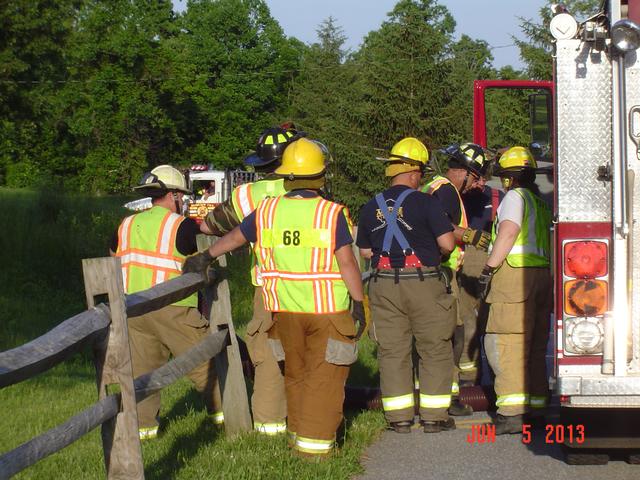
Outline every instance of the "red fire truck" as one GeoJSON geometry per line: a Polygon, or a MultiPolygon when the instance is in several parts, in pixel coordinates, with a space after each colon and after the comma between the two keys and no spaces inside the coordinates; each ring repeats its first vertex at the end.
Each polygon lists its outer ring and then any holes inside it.
{"type": "Polygon", "coordinates": [[[640,42],[640,0],[612,0],[605,3],[602,11],[580,23],[566,11],[556,14],[549,27],[555,39],[554,81],[476,81],[474,85],[474,141],[487,148],[488,95],[495,89],[528,90],[532,151],[549,164],[549,176],[538,175],[542,190],[553,205],[553,265],[555,293],[553,370],[549,372],[554,392],[559,398],[568,463],[606,463],[613,449],[628,449],[630,462],[640,463],[640,289],[632,287],[640,282],[640,225],[638,218],[640,196],[634,186],[635,171],[640,168],[640,60],[637,55],[640,42]],[[584,437],[568,434],[579,425],[584,429],[584,437]]]}

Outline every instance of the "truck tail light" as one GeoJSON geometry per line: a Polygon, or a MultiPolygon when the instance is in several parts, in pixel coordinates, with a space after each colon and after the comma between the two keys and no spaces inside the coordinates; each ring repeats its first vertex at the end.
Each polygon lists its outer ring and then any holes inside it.
{"type": "Polygon", "coordinates": [[[590,240],[570,240],[563,243],[563,318],[564,352],[570,355],[593,355],[602,354],[604,341],[604,323],[603,316],[609,307],[608,262],[608,245],[606,241],[590,240]]]}
{"type": "Polygon", "coordinates": [[[607,275],[608,269],[608,256],[606,243],[594,241],[575,241],[564,244],[564,272],[566,276],[578,278],[592,278],[601,277],[607,275]]]}
{"type": "Polygon", "coordinates": [[[578,280],[569,280],[564,283],[564,304],[566,314],[572,316],[592,316],[603,315],[607,309],[608,303],[608,286],[606,281],[600,280],[580,279],[578,280]]]}

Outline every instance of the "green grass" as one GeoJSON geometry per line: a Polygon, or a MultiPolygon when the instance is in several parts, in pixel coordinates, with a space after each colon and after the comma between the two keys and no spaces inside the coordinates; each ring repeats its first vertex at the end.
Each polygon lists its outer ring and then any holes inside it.
{"type": "MultiPolygon", "coordinates": [[[[0,228],[5,233],[0,241],[4,273],[0,278],[0,351],[24,344],[49,330],[62,321],[86,309],[80,259],[106,255],[109,238],[126,211],[120,207],[126,199],[114,197],[96,198],[58,195],[48,192],[35,192],[0,189],[0,199],[7,214],[0,217],[0,228]]],[[[362,471],[359,460],[364,450],[376,437],[385,425],[381,412],[347,412],[345,426],[339,437],[341,447],[334,457],[320,464],[310,463],[290,455],[284,437],[265,437],[252,433],[230,440],[210,422],[200,398],[184,378],[163,391],[160,439],[143,443],[144,474],[148,479],[269,478],[348,478],[362,471]]],[[[97,400],[94,371],[89,352],[84,352],[36,378],[0,390],[0,401],[3,417],[0,427],[0,452],[5,452],[65,421],[97,400]]],[[[100,436],[97,428],[70,446],[21,472],[16,478],[103,478],[105,474],[100,436]]],[[[229,260],[229,265],[234,322],[239,333],[243,334],[251,312],[253,291],[248,281],[248,255],[234,255],[229,260]]],[[[360,361],[352,367],[349,383],[356,385],[377,385],[374,345],[366,339],[360,343],[360,361]]]]}

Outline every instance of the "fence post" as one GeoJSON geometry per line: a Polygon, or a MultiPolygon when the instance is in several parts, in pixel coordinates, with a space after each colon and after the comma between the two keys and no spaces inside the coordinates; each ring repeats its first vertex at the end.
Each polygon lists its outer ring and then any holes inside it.
{"type": "Polygon", "coordinates": [[[121,395],[120,412],[113,418],[102,424],[102,437],[107,479],[144,479],[144,473],[138,429],[138,425],[127,324],[126,307],[119,258],[107,258],[82,259],[85,288],[88,308],[95,306],[95,296],[108,294],[111,317],[109,332],[105,340],[94,346],[94,359],[96,367],[99,400],[114,391],[108,391],[111,386],[118,389],[121,395]]]}
{"type": "MultiPolygon", "coordinates": [[[[216,284],[212,297],[210,313],[209,317],[212,329],[219,329],[228,328],[231,343],[226,349],[226,355],[222,352],[215,359],[215,363],[222,394],[223,408],[225,423],[225,432],[231,436],[252,430],[252,422],[238,342],[232,318],[229,286],[227,280],[223,279],[216,284]]],[[[203,250],[217,241],[219,237],[200,235],[197,238],[198,250],[203,250]]],[[[226,259],[224,255],[218,258],[219,265],[226,268],[226,259]]]]}

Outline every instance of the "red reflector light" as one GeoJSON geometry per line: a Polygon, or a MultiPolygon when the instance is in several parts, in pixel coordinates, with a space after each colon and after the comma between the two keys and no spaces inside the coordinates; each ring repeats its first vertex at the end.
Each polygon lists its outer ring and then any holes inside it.
{"type": "Polygon", "coordinates": [[[604,242],[586,241],[578,241],[565,244],[564,249],[564,269],[565,275],[578,278],[593,278],[607,275],[608,269],[608,259],[607,246],[604,242]]]}

